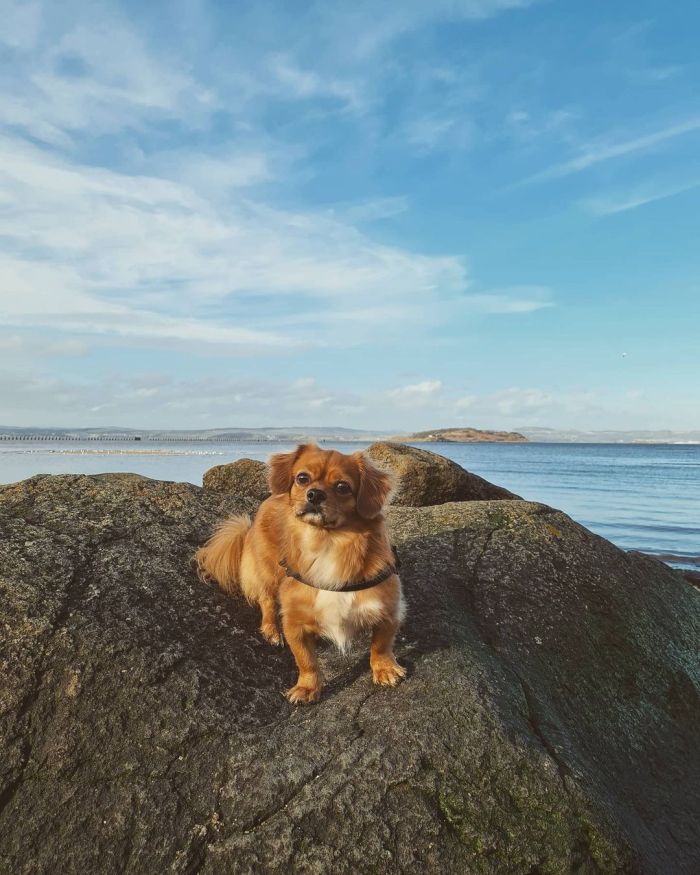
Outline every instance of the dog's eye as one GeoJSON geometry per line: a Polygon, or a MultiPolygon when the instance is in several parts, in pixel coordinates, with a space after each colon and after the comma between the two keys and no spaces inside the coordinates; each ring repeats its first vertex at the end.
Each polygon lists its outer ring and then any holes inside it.
{"type": "Polygon", "coordinates": [[[308,474],[304,472],[301,472],[296,475],[296,480],[299,485],[306,485],[310,482],[310,478],[308,474]]]}
{"type": "Polygon", "coordinates": [[[349,495],[352,491],[350,486],[347,482],[343,481],[339,481],[336,485],[336,492],[341,495],[349,495]]]}

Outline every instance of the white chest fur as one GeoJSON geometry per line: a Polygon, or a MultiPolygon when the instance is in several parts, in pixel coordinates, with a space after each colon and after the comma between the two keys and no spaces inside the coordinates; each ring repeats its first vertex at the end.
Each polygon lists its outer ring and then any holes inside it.
{"type": "Polygon", "coordinates": [[[318,590],[315,603],[316,620],[320,628],[322,636],[334,642],[339,649],[344,651],[355,633],[364,627],[374,625],[381,615],[383,606],[379,599],[369,597],[359,598],[356,593],[348,593],[318,590]]]}
{"type": "Polygon", "coordinates": [[[366,544],[359,542],[356,535],[342,531],[326,532],[304,524],[301,534],[302,556],[308,558],[302,568],[302,573],[312,583],[325,589],[340,589],[362,566],[366,544]]]}
{"type": "Polygon", "coordinates": [[[337,543],[337,539],[325,538],[318,544],[313,545],[311,549],[307,549],[307,555],[313,555],[313,559],[305,574],[311,582],[318,586],[330,589],[342,586],[346,581],[346,569],[342,545],[337,543]]]}

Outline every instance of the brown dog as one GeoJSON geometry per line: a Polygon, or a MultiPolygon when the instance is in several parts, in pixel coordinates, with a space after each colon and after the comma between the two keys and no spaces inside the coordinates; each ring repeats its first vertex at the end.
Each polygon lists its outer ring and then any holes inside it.
{"type": "Polygon", "coordinates": [[[401,588],[381,511],[391,489],[391,480],[360,452],[347,455],[313,445],[301,445],[293,452],[271,456],[269,471],[270,497],[262,503],[253,522],[245,515],[226,520],[195,556],[202,576],[232,593],[237,585],[249,602],[258,604],[262,610],[261,634],[273,644],[282,644],[275,603],[280,602],[283,631],[300,671],[297,684],[286,693],[292,703],[317,702],[322,687],[315,651],[316,637],[331,639],[341,650],[362,629],[372,629],[370,660],[374,683],[394,686],[406,673],[393,656],[393,642],[404,612],[401,588]]]}

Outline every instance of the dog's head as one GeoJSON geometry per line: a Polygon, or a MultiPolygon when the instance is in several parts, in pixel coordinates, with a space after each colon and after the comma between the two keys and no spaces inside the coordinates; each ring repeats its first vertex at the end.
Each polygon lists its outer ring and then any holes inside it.
{"type": "Polygon", "coordinates": [[[367,520],[378,516],[391,491],[392,483],[389,475],[375,467],[361,451],[348,455],[332,450],[324,450],[313,444],[300,445],[295,451],[272,455],[269,464],[269,485],[272,495],[289,494],[291,507],[298,518],[312,525],[325,528],[338,528],[360,518],[367,520]]]}

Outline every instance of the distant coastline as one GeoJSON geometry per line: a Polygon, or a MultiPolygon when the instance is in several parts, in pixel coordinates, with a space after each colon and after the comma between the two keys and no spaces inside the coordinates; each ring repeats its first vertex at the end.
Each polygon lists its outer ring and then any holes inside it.
{"type": "Polygon", "coordinates": [[[687,431],[657,430],[622,431],[608,430],[592,431],[557,429],[538,427],[521,427],[511,431],[503,431],[465,427],[440,428],[399,434],[396,430],[392,431],[311,426],[201,429],[141,429],[114,427],[80,428],[32,427],[0,426],[0,442],[4,445],[14,442],[147,442],[170,443],[188,442],[245,443],[299,443],[313,441],[324,443],[369,443],[380,440],[392,440],[408,443],[535,443],[700,445],[700,429],[687,431]]]}

